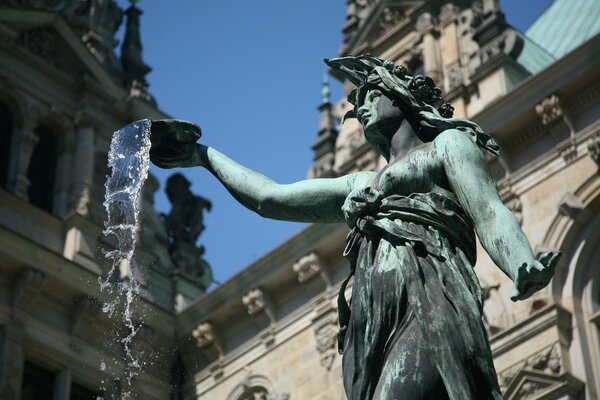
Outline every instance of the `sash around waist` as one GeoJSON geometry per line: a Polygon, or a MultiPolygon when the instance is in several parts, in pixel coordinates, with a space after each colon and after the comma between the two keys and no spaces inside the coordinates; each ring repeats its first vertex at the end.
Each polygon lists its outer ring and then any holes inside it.
{"type": "Polygon", "coordinates": [[[428,254],[438,258],[442,257],[440,251],[441,243],[431,234],[424,235],[420,232],[414,232],[409,225],[402,222],[409,222],[430,227],[449,237],[453,243],[461,248],[471,262],[475,264],[475,241],[473,228],[469,218],[451,194],[447,195],[434,192],[424,193],[414,193],[409,196],[393,195],[384,198],[375,190],[371,188],[365,188],[350,194],[344,203],[343,210],[348,224],[352,229],[347,238],[344,255],[351,258],[358,249],[360,241],[363,237],[385,232],[400,240],[423,245],[428,254]]]}

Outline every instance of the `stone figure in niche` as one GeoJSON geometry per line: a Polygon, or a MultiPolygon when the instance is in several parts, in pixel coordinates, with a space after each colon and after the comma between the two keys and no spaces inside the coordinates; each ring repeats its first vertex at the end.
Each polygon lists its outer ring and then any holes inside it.
{"type": "Polygon", "coordinates": [[[190,189],[191,183],[181,174],[177,173],[168,178],[166,190],[167,196],[172,205],[169,215],[162,214],[169,241],[169,254],[179,273],[185,274],[201,285],[205,290],[212,282],[212,274],[210,266],[202,257],[205,252],[204,246],[196,246],[196,242],[205,228],[203,217],[204,210],[211,211],[212,205],[209,200],[193,194],[190,189]]]}
{"type": "Polygon", "coordinates": [[[404,67],[367,55],[326,60],[328,65],[342,74],[357,87],[347,97],[354,108],[345,116],[356,118],[363,126],[366,139],[389,163],[378,172],[365,171],[334,178],[308,180],[282,185],[239,165],[215,149],[196,143],[201,131],[192,123],[172,120],[153,122],[151,159],[159,168],[201,166],[217,177],[240,203],[265,217],[285,220],[324,223],[345,221],[351,229],[344,252],[350,263],[349,277],[342,283],[338,300],[339,322],[338,346],[343,353],[342,363],[346,396],[352,400],[379,399],[440,399],[463,400],[502,399],[482,318],[483,293],[474,271],[476,248],[475,234],[498,267],[513,280],[512,301],[525,299],[548,284],[560,253],[548,252],[536,259],[526,237],[511,212],[503,205],[487,167],[484,152],[499,154],[497,143],[472,121],[453,117],[453,107],[441,101],[441,92],[430,78],[411,74],[404,67]],[[343,295],[351,276],[354,280],[350,306],[343,295]]]}

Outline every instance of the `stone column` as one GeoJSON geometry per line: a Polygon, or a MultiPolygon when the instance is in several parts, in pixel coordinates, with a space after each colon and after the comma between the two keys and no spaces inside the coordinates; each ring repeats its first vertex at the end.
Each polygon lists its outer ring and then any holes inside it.
{"type": "Polygon", "coordinates": [[[65,368],[57,373],[55,380],[54,393],[53,400],[70,400],[71,378],[71,372],[70,368],[65,368]]]}
{"type": "Polygon", "coordinates": [[[73,152],[75,141],[73,129],[72,127],[65,126],[64,129],[61,129],[62,133],[58,144],[55,177],[55,182],[53,196],[53,213],[62,218],[68,214],[71,202],[70,197],[71,186],[73,170],[73,152]]]}
{"type": "Polygon", "coordinates": [[[24,333],[21,326],[13,323],[0,327],[0,398],[8,400],[15,400],[20,399],[25,360],[23,346],[23,337],[24,333]]]}
{"type": "Polygon", "coordinates": [[[37,120],[31,119],[25,119],[15,137],[14,156],[11,160],[10,176],[9,183],[9,190],[22,199],[28,200],[28,190],[30,182],[27,176],[27,172],[34,147],[38,143],[39,137],[33,132],[37,124],[37,120]]]}
{"type": "Polygon", "coordinates": [[[445,79],[445,85],[446,91],[451,91],[463,83],[460,59],[460,52],[458,38],[457,20],[458,16],[458,12],[456,8],[453,4],[449,3],[442,6],[440,14],[440,21],[442,37],[441,36],[442,43],[441,48],[445,79]]]}
{"type": "Polygon", "coordinates": [[[437,28],[436,23],[430,13],[424,13],[417,19],[416,28],[422,38],[423,46],[423,63],[425,75],[430,77],[439,85],[442,78],[442,68],[439,41],[439,32],[437,28]]]}
{"type": "Polygon", "coordinates": [[[72,207],[76,213],[86,216],[90,213],[88,207],[90,202],[93,179],[94,161],[94,129],[90,123],[80,123],[76,129],[76,136],[74,160],[74,168],[72,189],[71,193],[72,201],[72,207]]]}

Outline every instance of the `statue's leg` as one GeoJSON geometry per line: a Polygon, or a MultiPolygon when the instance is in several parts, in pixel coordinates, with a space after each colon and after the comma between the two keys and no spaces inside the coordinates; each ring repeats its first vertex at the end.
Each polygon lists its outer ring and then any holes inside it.
{"type": "Polygon", "coordinates": [[[449,398],[440,375],[428,356],[425,347],[423,337],[416,319],[412,317],[404,327],[403,331],[395,335],[394,341],[386,358],[373,398],[375,400],[401,400],[405,399],[416,400],[445,400],[449,398]]]}

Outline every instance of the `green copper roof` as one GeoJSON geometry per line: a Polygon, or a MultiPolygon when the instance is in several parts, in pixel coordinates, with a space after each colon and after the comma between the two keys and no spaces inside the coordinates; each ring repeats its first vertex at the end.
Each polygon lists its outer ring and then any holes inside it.
{"type": "Polygon", "coordinates": [[[518,33],[524,41],[523,48],[516,61],[523,66],[526,70],[532,74],[536,74],[547,66],[555,61],[555,58],[547,51],[535,42],[525,35],[518,33]]]}
{"type": "Polygon", "coordinates": [[[596,34],[600,31],[600,0],[555,0],[544,12],[525,32],[526,36],[545,49],[556,58],[560,58],[596,34]]]}

